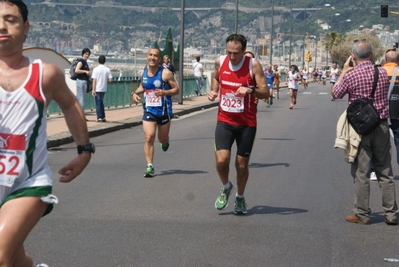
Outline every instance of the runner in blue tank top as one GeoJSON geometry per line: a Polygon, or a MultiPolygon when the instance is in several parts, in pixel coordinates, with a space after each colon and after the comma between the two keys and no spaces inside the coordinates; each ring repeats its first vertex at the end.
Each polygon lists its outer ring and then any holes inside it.
{"type": "Polygon", "coordinates": [[[170,85],[162,80],[162,75],[164,67],[160,66],[153,77],[148,75],[148,68],[145,69],[142,78],[142,84],[145,89],[144,96],[145,102],[144,100],[143,107],[144,111],[153,115],[158,116],[164,116],[166,115],[170,117],[172,116],[172,105],[171,96],[167,95],[162,97],[155,97],[155,93],[156,89],[169,90],[171,89],[170,85]]]}
{"type": "Polygon", "coordinates": [[[272,69],[272,65],[270,64],[268,64],[264,71],[264,73],[268,87],[269,87],[270,96],[268,100],[265,100],[266,104],[267,102],[267,107],[271,107],[269,106],[273,104],[273,89],[274,77],[274,73],[272,69]]]}
{"type": "Polygon", "coordinates": [[[169,136],[172,114],[172,104],[171,97],[179,93],[179,89],[172,72],[160,66],[161,57],[159,49],[155,48],[149,48],[147,55],[147,67],[144,71],[141,83],[132,95],[132,98],[135,103],[141,102],[140,94],[144,94],[143,113],[142,121],[143,127],[143,131],[145,135],[144,152],[147,165],[144,177],[154,177],[155,173],[153,165],[154,149],[155,136],[158,128],[158,139],[161,144],[162,151],[167,151],[169,147],[169,136]]]}

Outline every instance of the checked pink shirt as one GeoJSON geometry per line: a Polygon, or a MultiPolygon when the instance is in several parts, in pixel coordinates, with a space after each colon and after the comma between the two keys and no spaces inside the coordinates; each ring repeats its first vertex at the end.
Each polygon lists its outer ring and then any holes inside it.
{"type": "MultiPolygon", "coordinates": [[[[374,77],[374,66],[369,60],[360,64],[353,70],[345,74],[340,84],[336,85],[334,88],[334,94],[336,98],[342,99],[347,93],[349,96],[349,103],[359,98],[364,97],[370,97],[372,89],[374,77]]],[[[379,73],[379,77],[376,89],[374,95],[373,104],[379,113],[381,119],[385,119],[389,117],[388,106],[388,96],[389,81],[386,70],[381,67],[378,67],[379,73]]]]}

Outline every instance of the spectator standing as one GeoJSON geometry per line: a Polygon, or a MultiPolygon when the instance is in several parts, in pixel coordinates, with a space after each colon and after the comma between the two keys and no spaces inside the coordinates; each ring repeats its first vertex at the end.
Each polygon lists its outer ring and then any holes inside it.
{"type": "Polygon", "coordinates": [[[163,62],[162,66],[165,68],[166,68],[172,72],[174,75],[175,73],[175,69],[173,65],[170,61],[170,59],[168,55],[164,55],[163,58],[163,62]]]}
{"type": "Polygon", "coordinates": [[[98,59],[99,65],[93,69],[92,78],[92,94],[95,99],[96,108],[97,122],[106,122],[105,110],[103,101],[107,90],[107,84],[112,81],[112,75],[110,69],[104,65],[106,61],[106,57],[104,55],[100,55],[98,59]]]}
{"type": "MultiPolygon", "coordinates": [[[[388,125],[388,78],[387,73],[383,68],[378,67],[379,76],[377,85],[374,96],[373,103],[379,114],[381,122],[369,135],[362,135],[360,143],[358,147],[358,152],[356,157],[351,165],[351,173],[354,179],[355,193],[354,210],[354,214],[347,216],[345,220],[352,223],[365,224],[370,224],[370,216],[371,210],[369,206],[370,190],[370,165],[373,164],[378,180],[382,195],[382,204],[384,211],[385,223],[389,225],[397,225],[397,206],[394,179],[391,164],[391,152],[390,137],[388,125]]],[[[333,89],[332,97],[341,99],[348,93],[349,103],[361,97],[370,97],[373,85],[375,68],[370,60],[372,56],[372,48],[369,42],[364,40],[353,43],[351,56],[347,59],[340,75],[333,89]],[[354,67],[350,67],[349,62],[353,59],[354,67]]]]}
{"type": "Polygon", "coordinates": [[[81,107],[84,113],[85,98],[87,91],[88,81],[90,77],[90,69],[87,60],[89,59],[91,52],[89,48],[84,48],[82,51],[82,58],[80,58],[78,63],[76,66],[75,72],[77,75],[76,83],[77,87],[77,98],[81,107]]]}
{"type": "Polygon", "coordinates": [[[200,62],[200,56],[197,56],[196,59],[197,62],[193,64],[194,74],[196,82],[196,90],[195,92],[198,97],[198,95],[202,96],[202,92],[201,90],[204,84],[203,75],[203,66],[200,62]]]}

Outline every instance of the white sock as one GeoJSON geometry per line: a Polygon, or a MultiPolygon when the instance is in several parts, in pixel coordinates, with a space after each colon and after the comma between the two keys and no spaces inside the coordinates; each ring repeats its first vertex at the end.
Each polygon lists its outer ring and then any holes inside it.
{"type": "Polygon", "coordinates": [[[151,166],[152,167],[153,166],[152,163],[148,163],[147,165],[148,167],[151,166]]]}
{"type": "Polygon", "coordinates": [[[236,194],[236,198],[244,198],[244,195],[239,195],[237,192],[236,194]]]}
{"type": "Polygon", "coordinates": [[[231,186],[229,181],[225,186],[223,183],[223,187],[225,190],[230,189],[231,186]]]}

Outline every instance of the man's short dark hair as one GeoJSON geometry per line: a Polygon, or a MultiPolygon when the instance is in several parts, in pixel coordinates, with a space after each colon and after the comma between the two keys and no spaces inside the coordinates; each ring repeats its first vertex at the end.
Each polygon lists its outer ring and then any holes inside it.
{"type": "Polygon", "coordinates": [[[106,57],[104,55],[100,55],[98,59],[98,63],[100,64],[104,64],[106,61],[106,57]]]}
{"type": "Polygon", "coordinates": [[[21,0],[0,0],[0,2],[3,2],[12,4],[18,7],[18,9],[22,17],[24,22],[26,22],[28,19],[28,10],[26,4],[21,0]]]}
{"type": "Polygon", "coordinates": [[[226,39],[226,45],[229,42],[237,42],[241,43],[242,49],[244,52],[246,49],[247,44],[247,40],[244,35],[238,34],[230,34],[226,39]]]}
{"type": "Polygon", "coordinates": [[[90,56],[91,52],[89,48],[84,48],[82,51],[82,56],[86,53],[88,52],[90,56]]]}
{"type": "Polygon", "coordinates": [[[196,56],[195,58],[198,63],[200,60],[200,56],[196,56]]]}

